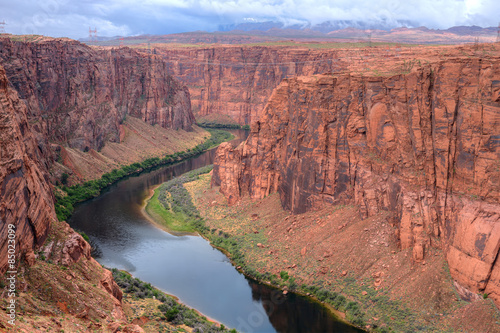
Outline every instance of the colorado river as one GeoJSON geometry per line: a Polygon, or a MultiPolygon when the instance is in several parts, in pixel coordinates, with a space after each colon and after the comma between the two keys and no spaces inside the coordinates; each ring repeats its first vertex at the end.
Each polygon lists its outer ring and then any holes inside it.
{"type": "MultiPolygon", "coordinates": [[[[181,302],[199,311],[209,317],[239,331],[248,332],[362,332],[335,319],[324,307],[306,298],[293,294],[283,295],[280,291],[247,278],[236,270],[224,254],[210,246],[209,242],[198,236],[174,236],[155,227],[141,212],[144,201],[152,187],[192,170],[212,163],[215,151],[213,150],[194,158],[173,166],[163,167],[159,169],[120,181],[96,199],[79,204],[70,220],[71,227],[84,231],[98,247],[101,253],[97,259],[104,266],[126,270],[136,277],[151,284],[168,293],[177,296],[181,302]]],[[[245,131],[238,131],[240,136],[245,135],[245,131]]]]}

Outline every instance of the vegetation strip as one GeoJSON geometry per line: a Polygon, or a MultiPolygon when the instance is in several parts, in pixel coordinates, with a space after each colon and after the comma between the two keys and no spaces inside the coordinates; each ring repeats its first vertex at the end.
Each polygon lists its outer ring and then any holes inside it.
{"type": "Polygon", "coordinates": [[[241,125],[234,123],[233,124],[227,123],[220,123],[208,121],[201,121],[197,123],[198,126],[207,129],[237,129],[250,130],[250,126],[248,125],[241,125]]]}
{"type": "Polygon", "coordinates": [[[150,284],[133,277],[128,273],[114,268],[112,270],[113,278],[120,287],[126,296],[135,299],[154,298],[162,303],[156,308],[160,311],[155,314],[155,318],[149,318],[151,319],[168,321],[170,324],[178,326],[183,325],[193,328],[193,332],[204,332],[208,333],[223,332],[237,333],[235,329],[228,330],[222,323],[220,326],[210,321],[195,310],[177,302],[175,298],[157,289],[150,284]]]}
{"type": "Polygon", "coordinates": [[[232,134],[223,130],[213,129],[206,129],[212,135],[209,139],[193,148],[167,155],[162,158],[156,157],[147,159],[143,161],[124,166],[119,169],[115,169],[110,172],[103,175],[100,179],[88,181],[84,183],[71,186],[57,186],[55,193],[56,202],[55,208],[58,219],[61,221],[67,220],[72,214],[75,204],[99,196],[102,190],[111,185],[119,180],[131,175],[138,174],[144,171],[147,171],[159,166],[173,164],[200,154],[205,151],[233,138],[232,134]]]}
{"type": "MultiPolygon", "coordinates": [[[[336,310],[346,314],[346,320],[359,327],[363,327],[366,325],[365,316],[357,302],[348,300],[343,296],[337,293],[329,291],[319,287],[303,285],[299,287],[294,278],[284,271],[281,272],[279,277],[273,274],[267,273],[262,274],[247,265],[246,259],[240,245],[243,240],[236,236],[231,235],[221,230],[211,229],[207,227],[204,220],[195,206],[189,193],[182,184],[198,180],[200,175],[208,173],[212,170],[213,166],[211,165],[188,172],[176,178],[164,183],[157,189],[158,193],[157,198],[163,209],[173,218],[179,217],[188,227],[199,232],[205,238],[214,246],[220,249],[230,257],[234,265],[246,275],[264,283],[269,283],[274,286],[306,295],[311,296],[331,306],[336,310]]],[[[173,231],[182,231],[174,226],[173,231]]],[[[379,332],[386,332],[384,329],[379,332]]]]}

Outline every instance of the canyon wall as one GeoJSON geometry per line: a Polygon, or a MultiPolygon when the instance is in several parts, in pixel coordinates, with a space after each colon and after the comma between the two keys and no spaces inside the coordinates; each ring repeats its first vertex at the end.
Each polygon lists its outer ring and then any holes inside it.
{"type": "Polygon", "coordinates": [[[320,49],[316,50],[304,48],[287,48],[275,46],[231,46],[227,45],[207,48],[156,48],[155,51],[164,58],[167,64],[168,71],[189,88],[191,97],[193,112],[198,119],[210,115],[220,115],[227,116],[240,125],[250,124],[259,119],[260,114],[272,92],[285,77],[300,75],[309,75],[336,71],[346,67],[345,62],[339,59],[335,49],[324,50],[320,49]]]}
{"type": "Polygon", "coordinates": [[[217,151],[212,181],[232,204],[245,194],[259,200],[272,192],[279,192],[283,207],[296,214],[327,205],[356,204],[363,218],[384,211],[389,212],[389,221],[395,227],[399,244],[402,249],[412,248],[414,261],[422,261],[431,246],[444,249],[452,277],[457,283],[477,293],[486,293],[500,306],[500,164],[500,60],[497,56],[443,61],[414,68],[411,73],[393,76],[319,75],[284,80],[273,93],[259,121],[252,124],[251,133],[245,143],[234,149],[230,144],[222,144],[217,151]]]}
{"type": "Polygon", "coordinates": [[[14,41],[9,38],[0,38],[0,162],[0,273],[7,271],[9,225],[14,225],[16,230],[16,259],[26,255],[33,259],[32,251],[43,244],[55,215],[50,170],[54,163],[55,150],[58,145],[84,151],[100,150],[108,142],[120,142],[120,135],[123,130],[121,124],[127,116],[136,117],[151,125],[157,124],[164,128],[191,130],[194,119],[191,109],[188,89],[167,74],[166,65],[159,56],[142,54],[127,48],[113,49],[94,49],[75,41],[42,37],[36,41],[28,42],[14,41]]]}
{"type": "Polygon", "coordinates": [[[106,141],[119,142],[119,125],[127,115],[137,117],[150,124],[157,124],[165,128],[190,130],[194,119],[191,109],[188,89],[170,76],[163,60],[158,56],[142,54],[128,48],[112,49],[95,49],[73,40],[48,38],[33,42],[14,41],[8,38],[0,38],[0,62],[4,67],[9,80],[27,106],[29,122],[42,143],[45,136],[49,141],[86,151],[90,149],[100,150],[106,141]]]}
{"type": "MultiPolygon", "coordinates": [[[[46,238],[49,230],[50,223],[56,219],[52,191],[49,184],[47,168],[37,142],[31,133],[28,122],[26,105],[18,98],[16,91],[10,87],[4,70],[0,65],[0,275],[9,269],[8,255],[10,248],[15,254],[15,259],[19,260],[24,254],[29,253],[33,254],[34,247],[42,245],[46,238]],[[9,229],[15,229],[15,248],[9,246],[9,229]]],[[[13,266],[17,268],[17,263],[12,262],[13,266]]]]}

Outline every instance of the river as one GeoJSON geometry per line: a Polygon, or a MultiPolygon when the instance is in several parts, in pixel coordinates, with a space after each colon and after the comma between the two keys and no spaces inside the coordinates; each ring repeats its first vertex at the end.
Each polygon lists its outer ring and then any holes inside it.
{"type": "MultiPolygon", "coordinates": [[[[150,172],[122,180],[107,189],[101,196],[78,205],[69,223],[74,228],[84,231],[98,247],[100,253],[96,260],[106,267],[126,270],[134,276],[153,285],[167,293],[178,297],[182,303],[196,309],[208,317],[243,332],[362,332],[339,321],[323,306],[305,297],[290,293],[285,296],[280,290],[264,285],[246,277],[235,269],[225,255],[211,246],[206,240],[199,236],[174,236],[154,226],[142,213],[143,204],[151,188],[191,170],[213,163],[215,150],[211,150],[199,156],[173,166],[163,167],[150,172]]],[[[244,131],[232,131],[242,139],[248,133],[244,131]]]]}

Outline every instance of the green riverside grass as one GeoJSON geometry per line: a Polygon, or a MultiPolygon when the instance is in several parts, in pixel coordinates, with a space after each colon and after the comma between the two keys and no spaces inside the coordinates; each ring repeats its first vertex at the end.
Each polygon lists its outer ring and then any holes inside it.
{"type": "Polygon", "coordinates": [[[110,172],[103,175],[100,179],[88,181],[84,183],[71,186],[65,186],[57,187],[55,194],[55,209],[57,217],[60,221],[65,221],[71,216],[76,203],[82,202],[100,195],[101,191],[119,180],[131,175],[138,174],[144,171],[148,171],[159,166],[174,164],[186,159],[196,156],[207,150],[212,148],[225,141],[228,141],[234,138],[232,134],[223,130],[213,129],[206,129],[212,136],[204,142],[191,149],[174,153],[161,158],[157,157],[147,159],[143,161],[124,166],[119,169],[115,169],[110,172]]]}
{"type": "Polygon", "coordinates": [[[182,184],[186,182],[190,182],[198,179],[199,175],[207,173],[212,170],[212,164],[186,173],[180,176],[162,184],[154,191],[154,195],[148,200],[146,207],[146,212],[158,223],[165,227],[170,231],[175,232],[184,233],[188,232],[192,233],[198,230],[189,222],[193,219],[199,219],[201,218],[196,208],[192,202],[189,194],[182,184]]]}

